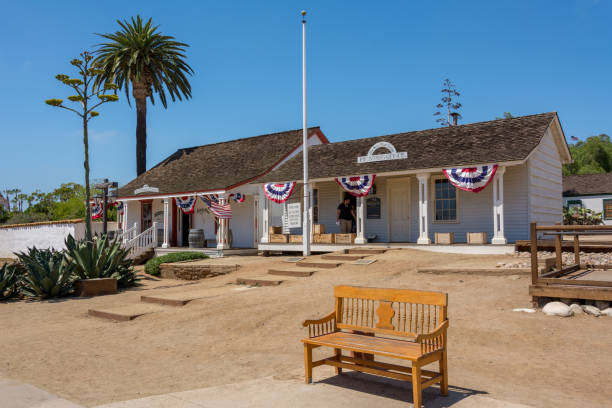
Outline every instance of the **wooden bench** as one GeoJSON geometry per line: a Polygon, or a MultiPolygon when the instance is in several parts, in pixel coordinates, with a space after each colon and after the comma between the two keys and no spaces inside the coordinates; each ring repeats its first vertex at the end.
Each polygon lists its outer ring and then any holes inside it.
{"type": "Polygon", "coordinates": [[[308,328],[308,338],[303,339],[305,358],[305,381],[309,384],[312,380],[312,368],[323,365],[330,365],[336,367],[336,374],[341,374],[343,368],[412,382],[414,406],[421,408],[422,389],[440,382],[441,395],[448,395],[447,357],[446,344],[448,322],[447,317],[447,293],[431,292],[402,289],[390,289],[344,286],[338,286],[334,288],[335,302],[335,311],[320,319],[304,321],[303,326],[308,328]],[[312,349],[322,346],[332,347],[335,351],[333,356],[312,362],[312,349]],[[411,362],[411,367],[374,361],[375,356],[389,357],[411,362]],[[425,370],[420,367],[439,361],[439,372],[425,370]],[[343,355],[342,350],[352,352],[353,356],[343,355]]]}

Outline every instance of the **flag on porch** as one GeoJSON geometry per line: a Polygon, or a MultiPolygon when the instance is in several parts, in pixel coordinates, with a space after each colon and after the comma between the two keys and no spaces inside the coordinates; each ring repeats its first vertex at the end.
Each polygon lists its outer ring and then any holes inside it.
{"type": "Polygon", "coordinates": [[[283,203],[287,201],[291,195],[295,187],[296,183],[294,180],[293,182],[281,183],[270,183],[264,184],[263,189],[265,194],[267,198],[277,203],[283,203]]]}
{"type": "Polygon", "coordinates": [[[95,202],[91,203],[91,218],[93,219],[97,219],[102,217],[103,215],[103,208],[102,204],[98,201],[96,200],[95,202]]]}
{"type": "Polygon", "coordinates": [[[241,193],[232,193],[231,195],[230,193],[230,198],[234,200],[234,202],[239,203],[240,203],[244,202],[245,198],[245,194],[241,193]]]}
{"type": "Polygon", "coordinates": [[[335,178],[336,182],[341,186],[343,190],[356,197],[360,197],[367,196],[374,183],[375,178],[376,174],[370,174],[368,175],[355,176],[343,177],[335,178]]]}
{"type": "Polygon", "coordinates": [[[207,205],[212,213],[217,217],[223,219],[232,219],[232,211],[230,203],[221,204],[213,198],[204,194],[203,196],[200,196],[201,200],[207,205]]]}
{"type": "Polygon", "coordinates": [[[497,163],[491,165],[487,165],[465,168],[453,168],[443,169],[444,174],[448,179],[452,185],[459,189],[476,193],[484,189],[493,179],[498,167],[497,163]]]}
{"type": "Polygon", "coordinates": [[[196,201],[197,203],[197,199],[194,195],[189,197],[174,197],[177,207],[179,207],[184,214],[191,214],[194,212],[196,201]]]}

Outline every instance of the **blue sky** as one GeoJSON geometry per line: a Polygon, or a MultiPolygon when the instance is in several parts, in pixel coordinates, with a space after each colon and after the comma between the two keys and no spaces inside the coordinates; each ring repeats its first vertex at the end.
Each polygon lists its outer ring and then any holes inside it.
{"type": "MultiPolygon", "coordinates": [[[[170,104],[167,110],[158,105],[148,109],[148,168],[180,148],[301,127],[301,31],[299,10],[308,9],[308,67],[309,125],[320,125],[330,140],[335,141],[437,127],[433,114],[444,78],[451,77],[461,94],[463,123],[491,120],[509,110],[515,116],[558,110],[567,137],[611,133],[612,29],[608,20],[612,13],[612,2],[585,0],[549,1],[488,1],[388,2],[359,1],[174,2],[150,1],[118,2],[2,2],[0,74],[3,80],[0,102],[0,188],[49,191],[65,181],[83,182],[83,149],[80,122],[74,114],[44,105],[45,99],[70,95],[54,77],[57,73],[72,74],[68,61],[84,49],[92,49],[101,40],[94,34],[117,30],[116,20],[139,14],[153,19],[163,32],[189,44],[188,61],[196,72],[192,79],[193,99],[170,104]]],[[[101,116],[91,121],[91,177],[106,177],[124,184],[135,177],[135,112],[122,95],[120,102],[102,107],[101,116]]]]}

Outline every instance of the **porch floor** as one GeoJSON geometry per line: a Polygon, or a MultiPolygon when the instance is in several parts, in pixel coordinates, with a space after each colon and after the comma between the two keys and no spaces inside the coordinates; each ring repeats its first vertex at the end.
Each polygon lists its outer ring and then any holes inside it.
{"type": "Polygon", "coordinates": [[[167,248],[155,247],[155,256],[160,256],[172,253],[183,252],[198,252],[203,253],[211,257],[219,257],[233,255],[256,255],[259,249],[253,248],[235,248],[225,249],[221,251],[214,247],[200,248],[178,247],[171,247],[167,248]]]}
{"type": "MultiPolygon", "coordinates": [[[[439,245],[441,244],[420,245],[415,243],[387,242],[376,242],[378,243],[356,244],[311,244],[311,252],[333,252],[347,250],[353,248],[362,248],[366,247],[394,249],[399,248],[413,249],[434,252],[465,254],[510,254],[514,253],[514,244],[502,245],[483,244],[485,245],[465,244],[439,245]]],[[[264,251],[302,252],[302,243],[267,243],[258,245],[258,251],[264,251]]]]}

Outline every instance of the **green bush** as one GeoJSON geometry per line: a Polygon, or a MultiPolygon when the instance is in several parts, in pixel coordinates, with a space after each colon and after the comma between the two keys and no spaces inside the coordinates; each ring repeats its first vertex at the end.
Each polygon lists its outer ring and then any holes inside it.
{"type": "Polygon", "coordinates": [[[53,298],[67,294],[72,289],[73,281],[73,272],[71,266],[65,258],[63,252],[59,252],[52,249],[46,249],[40,250],[34,247],[28,248],[27,252],[16,253],[20,263],[26,271],[23,279],[21,292],[26,296],[42,298],[53,298]]]}
{"type": "Polygon", "coordinates": [[[21,279],[21,272],[18,267],[16,263],[4,263],[0,268],[0,300],[8,299],[17,293],[18,283],[21,279]]]}
{"type": "Polygon", "coordinates": [[[197,252],[177,252],[150,259],[145,265],[145,272],[151,275],[160,275],[159,265],[163,263],[171,263],[197,259],[205,259],[209,257],[205,254],[197,252]]]}
{"type": "Polygon", "coordinates": [[[96,236],[92,241],[83,240],[77,242],[72,235],[69,235],[65,241],[66,248],[65,252],[67,261],[70,263],[75,274],[81,279],[108,278],[116,278],[120,287],[133,286],[136,282],[136,275],[132,265],[132,260],[127,258],[129,250],[123,249],[119,240],[109,240],[107,235],[96,236]]]}
{"type": "Polygon", "coordinates": [[[573,208],[563,207],[564,223],[566,225],[599,225],[603,223],[602,219],[603,217],[602,212],[596,212],[592,210],[584,208],[574,207],[573,208]]]}

